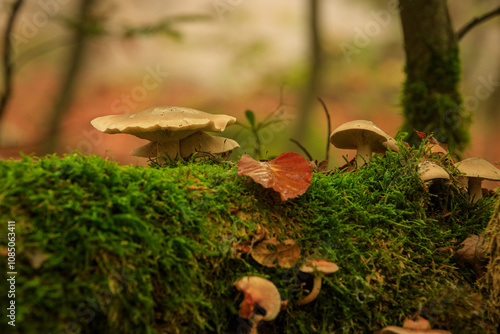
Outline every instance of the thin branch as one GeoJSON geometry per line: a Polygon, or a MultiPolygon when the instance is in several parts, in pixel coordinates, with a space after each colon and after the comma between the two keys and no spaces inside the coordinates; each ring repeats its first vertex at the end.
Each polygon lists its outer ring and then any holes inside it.
{"type": "Polygon", "coordinates": [[[326,115],[327,119],[327,131],[328,131],[327,135],[326,152],[326,156],[325,160],[328,161],[329,161],[330,142],[331,126],[330,115],[326,105],[322,99],[318,97],[318,99],[322,105],[326,115]]]}
{"type": "Polygon", "coordinates": [[[52,52],[62,47],[65,47],[74,43],[74,40],[70,38],[66,38],[59,36],[51,39],[33,47],[24,51],[20,54],[12,61],[16,63],[16,69],[18,71],[35,58],[50,52],[52,52]]]}
{"type": "Polygon", "coordinates": [[[500,7],[497,8],[479,17],[476,17],[467,24],[457,31],[457,39],[460,40],[462,39],[464,35],[468,32],[474,27],[492,18],[497,15],[500,15],[500,7]]]}
{"type": "Polygon", "coordinates": [[[296,144],[307,156],[309,161],[313,161],[313,159],[311,155],[303,145],[302,145],[296,140],[292,138],[289,138],[289,140],[296,144]]]}
{"type": "Polygon", "coordinates": [[[7,23],[6,29],[3,41],[3,47],[4,53],[3,57],[4,75],[3,79],[4,87],[4,92],[0,100],[0,120],[1,120],[6,108],[8,102],[10,98],[12,90],[12,77],[14,69],[13,64],[11,60],[12,54],[12,49],[10,41],[10,35],[11,35],[16,18],[19,12],[24,0],[16,0],[12,6],[12,11],[7,23]]]}

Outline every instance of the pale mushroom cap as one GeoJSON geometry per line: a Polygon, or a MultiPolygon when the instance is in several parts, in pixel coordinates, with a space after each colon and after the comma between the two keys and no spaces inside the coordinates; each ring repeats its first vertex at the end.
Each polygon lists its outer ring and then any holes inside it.
{"type": "Polygon", "coordinates": [[[180,147],[181,157],[185,158],[196,152],[204,152],[212,154],[217,156],[231,151],[236,148],[240,147],[238,143],[231,139],[220,137],[213,136],[201,131],[199,131],[185,138],[180,141],[180,147]]]}
{"type": "Polygon", "coordinates": [[[432,144],[430,147],[430,153],[433,154],[442,154],[444,155],[448,153],[448,151],[441,146],[437,144],[432,144]]]}
{"type": "Polygon", "coordinates": [[[133,156],[151,158],[157,157],[157,143],[155,142],[150,142],[146,144],[137,148],[136,148],[130,152],[130,155],[133,156]]]}
{"type": "Polygon", "coordinates": [[[334,263],[323,260],[313,260],[307,262],[303,265],[301,266],[300,271],[304,272],[305,273],[312,273],[316,271],[324,274],[328,274],[333,273],[339,270],[339,267],[334,263]]]}
{"type": "Polygon", "coordinates": [[[394,139],[382,130],[376,126],[373,122],[364,120],[355,120],[342,124],[333,131],[330,137],[330,141],[335,147],[343,149],[357,149],[359,145],[369,144],[373,152],[382,153],[386,151],[388,145],[393,150],[397,152],[399,149],[394,139]]]}
{"type": "Polygon", "coordinates": [[[426,181],[434,179],[449,179],[450,177],[446,170],[440,166],[430,161],[426,160],[419,162],[418,169],[418,173],[422,181],[426,181]]]}
{"type": "Polygon", "coordinates": [[[403,324],[403,328],[416,329],[424,330],[429,329],[431,329],[430,322],[426,319],[418,315],[415,319],[407,317],[404,319],[403,324]]]}
{"type": "Polygon", "coordinates": [[[445,330],[435,329],[418,329],[406,328],[394,326],[388,326],[381,330],[376,332],[376,334],[453,334],[450,332],[445,330]]]}
{"type": "Polygon", "coordinates": [[[266,314],[261,320],[270,321],[276,318],[281,309],[281,298],[278,290],[272,282],[264,278],[256,276],[247,276],[242,278],[235,283],[236,288],[248,294],[252,295],[253,300],[266,310],[266,314]]]}
{"type": "Polygon", "coordinates": [[[493,181],[500,181],[500,170],[486,160],[478,158],[469,158],[455,164],[457,167],[458,171],[465,174],[465,176],[472,178],[478,178],[485,179],[493,181]]]}
{"type": "Polygon", "coordinates": [[[234,123],[236,119],[230,116],[217,114],[210,114],[191,108],[167,106],[156,106],[130,113],[119,115],[113,115],[98,117],[90,122],[97,129],[102,132],[111,134],[120,133],[132,134],[140,138],[158,142],[175,139],[182,139],[200,130],[214,132],[222,132],[228,126],[234,123]]]}

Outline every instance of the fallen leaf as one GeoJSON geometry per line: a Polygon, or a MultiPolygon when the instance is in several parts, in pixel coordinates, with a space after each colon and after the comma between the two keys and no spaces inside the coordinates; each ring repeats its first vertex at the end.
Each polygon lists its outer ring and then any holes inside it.
{"type": "Polygon", "coordinates": [[[483,276],[485,272],[486,257],[485,250],[484,240],[484,236],[481,232],[479,235],[472,235],[467,238],[460,244],[461,248],[457,250],[456,254],[458,259],[460,262],[473,268],[478,278],[483,276]]]}
{"type": "Polygon", "coordinates": [[[250,177],[256,182],[267,188],[272,188],[280,194],[282,201],[304,194],[311,183],[312,177],[312,168],[309,162],[299,154],[288,152],[282,154],[273,160],[261,162],[253,159],[248,155],[243,155],[238,163],[238,176],[245,175],[250,177]]]}
{"type": "Polygon", "coordinates": [[[415,129],[413,130],[419,138],[424,139],[428,136],[423,132],[421,132],[419,131],[415,129]]]}
{"type": "Polygon", "coordinates": [[[274,238],[263,241],[253,248],[250,254],[259,264],[269,267],[275,267],[276,261],[281,268],[289,268],[296,264],[300,256],[300,249],[293,239],[288,239],[281,242],[274,238]]]}

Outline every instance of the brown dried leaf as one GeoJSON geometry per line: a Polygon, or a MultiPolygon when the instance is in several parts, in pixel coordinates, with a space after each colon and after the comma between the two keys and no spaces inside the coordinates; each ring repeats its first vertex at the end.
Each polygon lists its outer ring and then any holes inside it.
{"type": "Polygon", "coordinates": [[[256,261],[262,265],[269,267],[275,267],[276,261],[281,268],[289,268],[296,264],[300,256],[300,249],[293,239],[288,239],[281,242],[274,238],[263,241],[253,248],[250,254],[251,254],[255,261],[256,261]]]}
{"type": "Polygon", "coordinates": [[[486,257],[485,253],[484,236],[481,232],[479,235],[472,235],[467,238],[459,245],[463,246],[459,249],[458,249],[456,253],[459,261],[473,268],[475,272],[477,277],[482,277],[485,272],[486,257]]]}

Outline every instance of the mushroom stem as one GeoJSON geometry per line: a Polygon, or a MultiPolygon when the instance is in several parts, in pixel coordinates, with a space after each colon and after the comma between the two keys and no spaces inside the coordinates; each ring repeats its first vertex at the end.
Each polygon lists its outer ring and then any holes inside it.
{"type": "Polygon", "coordinates": [[[482,178],[470,177],[469,178],[468,183],[469,200],[473,203],[477,202],[478,200],[482,198],[482,195],[481,184],[483,180],[482,178]]]}
{"type": "Polygon", "coordinates": [[[356,164],[357,168],[359,168],[371,161],[372,155],[372,150],[369,144],[358,145],[356,159],[356,164]]]}
{"type": "Polygon", "coordinates": [[[264,317],[265,316],[259,315],[255,315],[251,320],[252,325],[250,334],[257,334],[257,328],[260,322],[264,317]]]}
{"type": "Polygon", "coordinates": [[[309,295],[300,300],[299,299],[298,305],[304,305],[309,303],[316,299],[321,289],[322,283],[322,278],[316,275],[314,277],[313,287],[309,295]]]}
{"type": "Polygon", "coordinates": [[[158,163],[163,163],[167,160],[165,160],[165,156],[166,156],[173,160],[177,157],[180,157],[180,150],[179,139],[175,139],[177,140],[157,142],[157,155],[158,163]]]}

